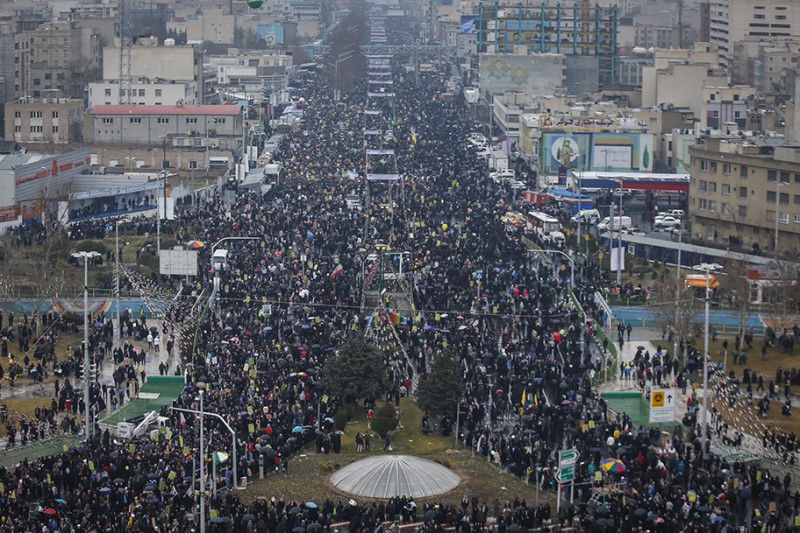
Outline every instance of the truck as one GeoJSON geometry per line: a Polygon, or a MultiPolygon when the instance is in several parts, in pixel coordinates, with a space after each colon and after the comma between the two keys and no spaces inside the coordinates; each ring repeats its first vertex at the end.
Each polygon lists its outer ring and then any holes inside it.
{"type": "Polygon", "coordinates": [[[620,230],[632,227],[631,217],[627,216],[615,216],[612,221],[611,217],[605,217],[597,226],[598,230],[602,232],[605,231],[616,230],[620,230]]]}
{"type": "Polygon", "coordinates": [[[229,251],[225,249],[219,249],[213,252],[211,261],[211,265],[214,270],[222,270],[226,269],[228,264],[227,259],[229,251]]]}

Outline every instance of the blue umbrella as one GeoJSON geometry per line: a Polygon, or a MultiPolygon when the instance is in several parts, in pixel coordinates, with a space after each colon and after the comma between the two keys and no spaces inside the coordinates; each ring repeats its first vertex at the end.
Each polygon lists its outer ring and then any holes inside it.
{"type": "MultiPolygon", "coordinates": [[[[98,491],[105,494],[111,492],[111,489],[108,487],[103,487],[98,491]]],[[[58,501],[60,500],[55,500],[58,501]]]]}
{"type": "Polygon", "coordinates": [[[303,433],[304,429],[300,426],[297,426],[292,429],[292,433],[303,433]]]}
{"type": "Polygon", "coordinates": [[[313,502],[306,502],[305,505],[306,508],[310,509],[314,509],[318,508],[317,504],[313,502]]]}
{"type": "Polygon", "coordinates": [[[55,501],[60,504],[65,505],[68,503],[63,499],[56,499],[55,501]]]}

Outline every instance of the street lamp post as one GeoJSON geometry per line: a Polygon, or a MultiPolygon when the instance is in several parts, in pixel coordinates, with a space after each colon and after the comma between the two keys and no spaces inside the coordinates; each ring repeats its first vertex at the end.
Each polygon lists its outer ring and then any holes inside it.
{"type": "Polygon", "coordinates": [[[78,252],[84,261],[84,289],[83,293],[84,317],[84,333],[83,350],[84,370],[83,374],[84,384],[84,410],[85,438],[88,442],[90,438],[90,377],[89,336],[89,328],[88,287],[88,268],[89,252],[78,252]]]}
{"type": "Polygon", "coordinates": [[[119,257],[120,259],[119,244],[119,219],[116,219],[115,224],[115,286],[116,308],[116,328],[114,328],[115,336],[115,343],[119,345],[121,334],[120,311],[120,281],[119,277],[120,269],[120,264],[119,257]]]}
{"type": "Polygon", "coordinates": [[[200,442],[199,446],[200,476],[200,491],[199,495],[200,519],[200,533],[205,533],[205,475],[204,424],[203,407],[204,395],[203,397],[205,383],[201,382],[197,382],[200,402],[200,442]]]}
{"type": "Polygon", "coordinates": [[[231,446],[232,450],[233,472],[234,479],[233,482],[234,489],[238,489],[238,463],[236,441],[236,435],[234,431],[223,417],[216,413],[207,412],[183,408],[171,407],[170,409],[174,411],[196,414],[197,415],[215,417],[224,425],[231,435],[232,439],[232,444],[231,446]]]}
{"type": "Polygon", "coordinates": [[[575,271],[575,267],[574,260],[569,255],[564,252],[559,250],[549,249],[545,249],[543,250],[538,250],[544,253],[555,253],[563,255],[570,263],[571,269],[571,280],[574,285],[575,280],[574,275],[575,271]]]}
{"type": "Polygon", "coordinates": [[[708,411],[707,407],[708,397],[708,360],[707,360],[709,349],[709,325],[710,303],[710,269],[706,266],[705,273],[706,288],[705,293],[704,326],[704,353],[702,358],[703,364],[703,405],[702,428],[702,436],[703,442],[702,444],[705,448],[708,435],[708,411]]]}
{"type": "Polygon", "coordinates": [[[682,233],[679,228],[678,234],[679,236],[677,254],[676,272],[675,305],[673,332],[674,337],[673,346],[673,357],[677,358],[678,354],[679,343],[677,327],[679,319],[679,299],[681,279],[681,262],[682,240],[682,233]]]}

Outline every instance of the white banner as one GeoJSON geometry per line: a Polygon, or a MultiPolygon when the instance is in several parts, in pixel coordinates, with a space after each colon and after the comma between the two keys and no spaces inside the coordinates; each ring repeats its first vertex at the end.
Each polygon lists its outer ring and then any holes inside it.
{"type": "Polygon", "coordinates": [[[620,246],[612,249],[610,260],[610,270],[613,271],[621,270],[625,270],[625,250],[624,246],[620,246]]]}

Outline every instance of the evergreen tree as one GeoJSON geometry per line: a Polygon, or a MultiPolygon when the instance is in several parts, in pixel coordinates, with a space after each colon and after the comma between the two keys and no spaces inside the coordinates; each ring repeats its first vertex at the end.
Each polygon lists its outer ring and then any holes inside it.
{"type": "Polygon", "coordinates": [[[433,359],[430,370],[426,380],[420,382],[417,389],[417,403],[432,415],[453,415],[461,398],[464,386],[462,372],[458,361],[447,351],[444,355],[433,359]]]}
{"type": "Polygon", "coordinates": [[[359,336],[350,338],[341,348],[337,356],[329,360],[323,380],[323,386],[328,393],[342,399],[347,403],[353,403],[361,399],[382,397],[386,391],[386,372],[383,355],[377,347],[359,336]]]}

